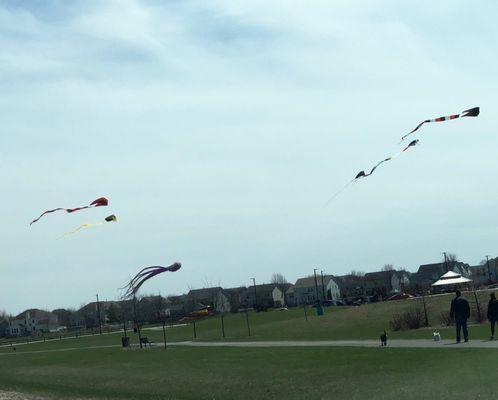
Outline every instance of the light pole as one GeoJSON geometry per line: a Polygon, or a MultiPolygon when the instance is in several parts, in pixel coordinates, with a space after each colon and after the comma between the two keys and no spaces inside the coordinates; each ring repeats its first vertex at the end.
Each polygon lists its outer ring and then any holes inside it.
{"type": "Polygon", "coordinates": [[[445,272],[448,272],[447,254],[446,252],[441,253],[444,255],[445,268],[445,272]]]}
{"type": "Polygon", "coordinates": [[[251,278],[253,282],[254,294],[254,304],[253,306],[256,310],[257,306],[257,292],[256,287],[255,278],[251,278]]]}
{"type": "Polygon", "coordinates": [[[489,261],[489,255],[487,255],[485,256],[487,261],[488,277],[488,284],[491,284],[492,281],[491,274],[490,266],[489,261]]]}
{"type": "Polygon", "coordinates": [[[99,323],[99,334],[102,335],[102,331],[101,318],[100,306],[98,294],[96,294],[97,304],[98,319],[99,323]]]}
{"type": "Polygon", "coordinates": [[[321,276],[322,292],[322,300],[324,301],[326,300],[325,297],[324,283],[324,279],[323,270],[321,270],[321,276]]]}
{"type": "Polygon", "coordinates": [[[318,296],[318,289],[317,278],[317,274],[316,276],[317,269],[314,269],[314,278],[315,284],[316,300],[318,304],[319,299],[318,296]]]}

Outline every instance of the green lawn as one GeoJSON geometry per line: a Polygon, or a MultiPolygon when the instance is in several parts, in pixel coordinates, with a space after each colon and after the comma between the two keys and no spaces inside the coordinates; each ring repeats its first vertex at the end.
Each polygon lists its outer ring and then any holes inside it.
{"type": "Polygon", "coordinates": [[[113,348],[37,354],[12,353],[0,357],[0,388],[44,395],[50,398],[141,399],[362,399],[460,399],[494,398],[498,388],[495,368],[498,351],[471,349],[401,349],[379,348],[364,349],[352,348],[276,348],[272,349],[208,348],[172,348],[167,350],[155,349],[141,351],[113,348]]]}
{"type": "MultiPolygon", "coordinates": [[[[325,315],[317,317],[313,308],[308,309],[308,321],[305,320],[303,308],[291,308],[287,311],[249,312],[251,336],[248,336],[245,314],[231,314],[224,317],[226,338],[222,339],[221,320],[219,316],[212,317],[196,322],[197,340],[210,341],[219,340],[300,340],[377,339],[384,329],[389,330],[389,321],[394,314],[410,308],[422,307],[421,298],[407,300],[367,304],[360,307],[329,307],[325,309],[325,315]]],[[[53,348],[116,344],[120,343],[120,333],[99,336],[99,335],[17,347],[19,351],[43,348],[53,348]]],[[[440,327],[440,315],[442,311],[448,310],[452,295],[427,297],[427,305],[430,325],[438,327],[444,339],[454,338],[454,327],[440,327]]],[[[193,340],[193,325],[167,328],[167,341],[193,340]]],[[[432,327],[408,331],[389,332],[390,339],[414,338],[432,338],[432,327]]],[[[489,337],[489,326],[485,324],[470,326],[470,339],[483,339],[489,337]]],[[[162,331],[144,329],[141,334],[156,342],[162,342],[162,331]]],[[[479,295],[483,313],[485,314],[488,294],[480,291],[479,295]]],[[[465,294],[475,309],[473,295],[465,294]]],[[[132,343],[138,343],[136,335],[132,335],[132,343]]],[[[10,349],[0,348],[0,353],[10,349]]]]}

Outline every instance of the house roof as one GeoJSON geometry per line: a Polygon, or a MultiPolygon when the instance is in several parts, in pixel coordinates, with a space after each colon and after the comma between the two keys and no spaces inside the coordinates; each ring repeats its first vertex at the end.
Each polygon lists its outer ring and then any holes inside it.
{"type": "Polygon", "coordinates": [[[396,274],[396,271],[392,270],[387,270],[389,271],[381,271],[366,273],[364,276],[364,280],[384,280],[391,279],[392,276],[396,274]]]}
{"type": "Polygon", "coordinates": [[[192,298],[195,300],[214,300],[217,293],[223,290],[222,289],[221,287],[210,287],[212,288],[208,288],[196,289],[190,290],[187,296],[192,298]]]}
{"type": "Polygon", "coordinates": [[[29,318],[34,319],[41,320],[49,318],[52,319],[57,319],[56,315],[48,311],[37,309],[29,309],[24,311],[18,315],[13,319],[17,320],[26,319],[29,313],[29,318]]]}
{"type": "Polygon", "coordinates": [[[439,280],[432,284],[432,286],[441,286],[450,285],[463,284],[471,282],[471,280],[467,278],[463,277],[459,274],[452,271],[448,271],[442,276],[441,276],[439,280]]]}
{"type": "MultiPolygon", "coordinates": [[[[312,276],[310,277],[302,278],[298,279],[294,285],[294,288],[313,287],[315,286],[315,278],[316,277],[312,276]]],[[[324,284],[326,285],[328,284],[330,280],[334,280],[334,277],[331,275],[324,275],[323,278],[324,284]]],[[[322,284],[322,280],[321,275],[317,275],[316,284],[319,286],[323,285],[322,284]]]]}

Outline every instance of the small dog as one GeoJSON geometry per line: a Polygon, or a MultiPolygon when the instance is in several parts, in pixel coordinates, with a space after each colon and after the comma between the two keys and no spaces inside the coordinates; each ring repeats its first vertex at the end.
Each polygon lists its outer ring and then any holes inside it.
{"type": "Polygon", "coordinates": [[[433,333],[433,340],[435,341],[439,341],[441,340],[441,336],[439,332],[436,330],[434,330],[433,333]]]}
{"type": "Polygon", "coordinates": [[[385,330],[380,336],[381,346],[384,347],[382,346],[387,346],[387,334],[385,330]]]}

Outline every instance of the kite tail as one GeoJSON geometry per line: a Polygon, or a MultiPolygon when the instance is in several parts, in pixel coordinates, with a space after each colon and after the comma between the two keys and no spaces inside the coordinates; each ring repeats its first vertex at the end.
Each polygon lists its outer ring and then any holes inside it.
{"type": "Polygon", "coordinates": [[[45,215],[51,213],[62,210],[66,210],[63,208],[55,208],[57,209],[48,210],[44,212],[37,218],[30,222],[30,225],[37,222],[38,221],[45,215]]]}

